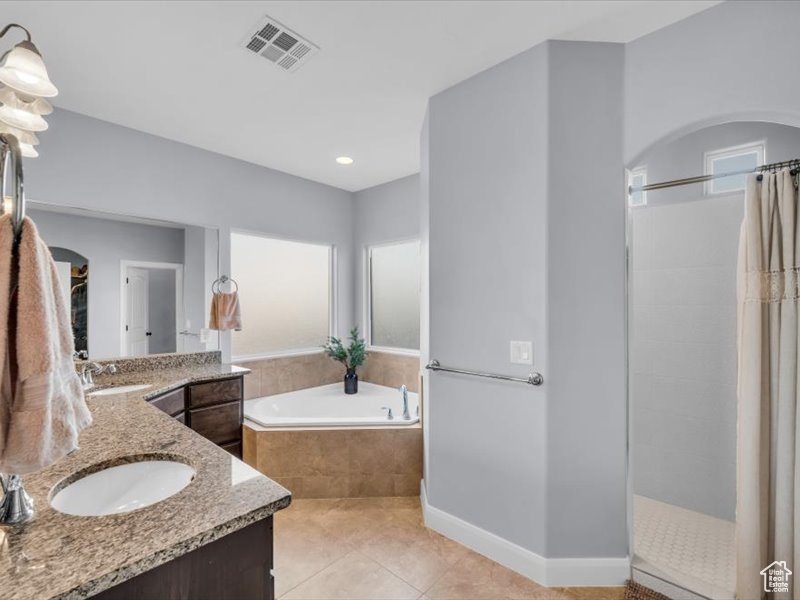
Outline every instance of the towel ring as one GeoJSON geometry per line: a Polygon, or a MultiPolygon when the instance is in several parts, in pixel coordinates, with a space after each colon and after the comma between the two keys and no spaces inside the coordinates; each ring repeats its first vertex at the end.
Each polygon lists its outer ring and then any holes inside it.
{"type": "Polygon", "coordinates": [[[234,288],[230,293],[239,292],[238,283],[233,279],[225,275],[223,275],[212,283],[212,294],[222,293],[221,286],[229,282],[233,284],[234,288]]]}

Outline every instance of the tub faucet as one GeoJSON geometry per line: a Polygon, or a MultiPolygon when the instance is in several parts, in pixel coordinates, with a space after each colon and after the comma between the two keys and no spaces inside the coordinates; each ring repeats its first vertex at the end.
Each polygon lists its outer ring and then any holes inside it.
{"type": "Polygon", "coordinates": [[[400,389],[402,397],[403,403],[403,413],[402,418],[405,420],[410,420],[410,416],[408,406],[408,391],[407,387],[404,383],[400,389]]]}

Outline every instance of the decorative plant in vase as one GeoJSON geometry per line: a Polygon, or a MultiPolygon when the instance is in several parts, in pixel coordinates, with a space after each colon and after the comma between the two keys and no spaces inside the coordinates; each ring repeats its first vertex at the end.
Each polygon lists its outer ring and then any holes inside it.
{"type": "Polygon", "coordinates": [[[325,353],[333,359],[345,365],[346,371],[344,378],[345,394],[356,394],[358,390],[358,383],[357,368],[363,364],[367,356],[365,339],[359,337],[358,327],[354,327],[350,332],[350,344],[346,349],[340,339],[332,336],[329,339],[327,344],[323,346],[325,353]]]}

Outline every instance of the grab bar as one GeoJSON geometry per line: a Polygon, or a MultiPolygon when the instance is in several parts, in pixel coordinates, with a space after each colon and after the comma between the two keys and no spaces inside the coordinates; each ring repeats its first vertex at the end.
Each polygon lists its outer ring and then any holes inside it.
{"type": "Polygon", "coordinates": [[[537,372],[530,373],[527,378],[502,375],[490,373],[451,368],[441,366],[438,360],[432,360],[426,365],[426,369],[433,371],[441,371],[481,377],[500,380],[519,382],[535,386],[543,385],[543,378],[541,374],[537,372]]]}

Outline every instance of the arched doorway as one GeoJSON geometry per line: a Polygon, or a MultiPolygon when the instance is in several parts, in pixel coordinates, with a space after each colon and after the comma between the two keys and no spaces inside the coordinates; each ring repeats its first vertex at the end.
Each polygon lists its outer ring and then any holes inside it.
{"type": "MultiPolygon", "coordinates": [[[[736,269],[739,232],[744,206],[743,175],[638,194],[628,199],[629,419],[633,575],[634,579],[671,597],[733,598],[735,586],[736,436],[736,269]]],[[[726,172],[800,157],[800,129],[783,124],[752,121],[739,121],[703,127],[655,145],[628,165],[637,184],[679,179],[712,172],[726,172]]]]}

